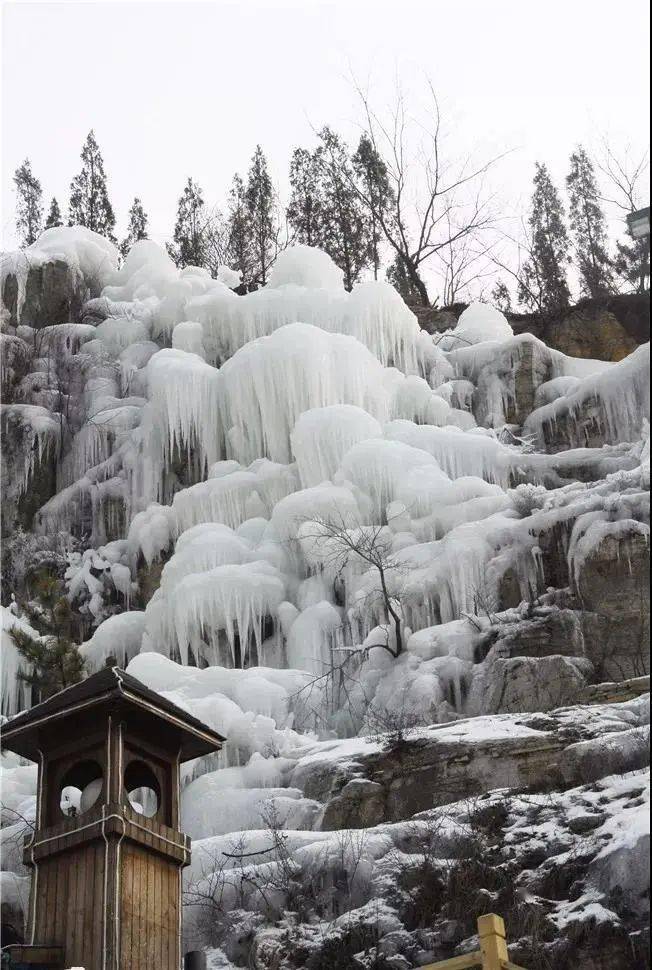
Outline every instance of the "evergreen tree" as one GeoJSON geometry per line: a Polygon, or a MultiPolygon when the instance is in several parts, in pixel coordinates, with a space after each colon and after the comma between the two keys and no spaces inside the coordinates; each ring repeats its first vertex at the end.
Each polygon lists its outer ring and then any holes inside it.
{"type": "Polygon", "coordinates": [[[51,201],[50,207],[45,224],[45,229],[62,226],[63,222],[58,202],[55,196],[51,201]]]}
{"type": "Polygon", "coordinates": [[[132,246],[139,240],[148,238],[147,231],[148,218],[145,212],[140,199],[136,196],[129,211],[129,219],[127,235],[121,244],[120,248],[122,256],[126,257],[132,246]]]}
{"type": "Polygon", "coordinates": [[[293,153],[290,165],[290,177],[291,194],[287,212],[288,222],[295,235],[297,242],[310,246],[320,246],[321,240],[323,213],[323,202],[319,160],[317,155],[302,148],[296,148],[293,153]]]}
{"type": "Polygon", "coordinates": [[[38,640],[17,627],[12,628],[10,634],[27,669],[18,675],[32,687],[33,702],[36,703],[81,680],[84,674],[84,660],[72,638],[73,624],[73,613],[60,581],[48,573],[39,577],[34,591],[38,607],[34,607],[29,611],[30,621],[44,635],[38,640]]]}
{"type": "Polygon", "coordinates": [[[598,187],[593,164],[583,147],[579,146],[570,158],[570,172],[566,179],[570,202],[570,221],[575,240],[575,247],[584,292],[593,298],[603,296],[613,290],[612,264],[607,251],[607,237],[605,217],[600,205],[598,187]]]}
{"type": "Polygon", "coordinates": [[[406,304],[413,306],[419,305],[421,296],[408,273],[404,262],[398,253],[386,271],[386,278],[388,282],[394,286],[406,304]]]}
{"type": "Polygon", "coordinates": [[[32,174],[30,159],[26,159],[16,170],[13,178],[16,189],[17,198],[16,203],[16,227],[21,246],[29,246],[35,242],[42,230],[42,190],[39,180],[32,174]]]}
{"type": "Polygon", "coordinates": [[[253,256],[253,283],[262,286],[266,284],[269,270],[275,256],[275,248],[277,225],[272,184],[268,171],[266,158],[259,144],[254,154],[249,172],[245,193],[253,256]]]}
{"type": "Polygon", "coordinates": [[[519,283],[519,300],[531,308],[547,315],[554,315],[565,309],[569,304],[570,295],[566,274],[568,261],[569,240],[564,221],[564,210],[561,200],[545,165],[537,163],[529,224],[531,233],[529,258],[524,267],[519,283]]]}
{"type": "Polygon", "coordinates": [[[650,287],[650,236],[635,239],[628,230],[629,242],[617,242],[617,253],[614,263],[614,268],[619,277],[623,280],[631,292],[644,293],[650,287]]]}
{"type": "Polygon", "coordinates": [[[363,133],[356,152],[352,159],[354,171],[361,184],[364,196],[369,202],[369,223],[371,259],[375,279],[377,279],[380,265],[379,247],[383,235],[381,227],[383,222],[388,216],[388,209],[393,200],[394,196],[389,180],[387,166],[376,150],[368,134],[363,133]]]}
{"type": "Polygon", "coordinates": [[[83,226],[105,236],[114,242],[115,215],[109,199],[103,159],[92,129],[88,135],[81,153],[82,167],[80,173],[71,181],[68,225],[83,226]]]}
{"type": "Polygon", "coordinates": [[[184,267],[189,265],[198,266],[204,266],[206,255],[206,230],[204,214],[204,202],[201,188],[189,177],[182,195],[179,199],[174,234],[174,243],[167,246],[169,252],[178,267],[184,267]]]}
{"type": "Polygon", "coordinates": [[[246,188],[240,175],[234,174],[229,197],[226,230],[227,241],[226,248],[228,265],[233,269],[240,272],[242,281],[241,290],[246,292],[249,288],[253,277],[254,253],[253,237],[250,212],[247,202],[246,188]]]}
{"type": "Polygon", "coordinates": [[[506,284],[503,280],[499,280],[496,284],[492,291],[491,297],[494,305],[505,314],[512,312],[511,294],[506,284]]]}
{"type": "Polygon", "coordinates": [[[346,146],[337,134],[326,126],[319,134],[321,144],[317,150],[317,156],[323,191],[323,224],[321,245],[343,271],[345,288],[350,291],[363,269],[371,261],[369,226],[366,212],[361,205],[354,184],[354,174],[346,146]]]}

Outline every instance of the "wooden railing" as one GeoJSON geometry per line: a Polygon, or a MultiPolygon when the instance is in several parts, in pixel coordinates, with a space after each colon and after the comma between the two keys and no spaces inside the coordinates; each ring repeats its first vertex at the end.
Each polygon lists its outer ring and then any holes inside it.
{"type": "Polygon", "coordinates": [[[477,923],[481,949],[422,967],[421,970],[469,970],[480,967],[484,970],[525,970],[509,960],[506,937],[505,925],[503,919],[495,914],[488,914],[478,918],[477,923]]]}

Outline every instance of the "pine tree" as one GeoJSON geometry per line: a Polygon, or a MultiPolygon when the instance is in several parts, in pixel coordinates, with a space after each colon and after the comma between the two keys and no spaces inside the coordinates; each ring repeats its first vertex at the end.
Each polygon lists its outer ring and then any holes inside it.
{"type": "Polygon", "coordinates": [[[16,205],[16,227],[21,246],[30,246],[35,242],[42,230],[42,190],[39,180],[32,174],[30,159],[26,159],[16,170],[13,178],[16,189],[17,198],[16,205]]]}
{"type": "Polygon", "coordinates": [[[189,177],[178,203],[177,216],[174,232],[174,243],[166,247],[177,265],[182,268],[189,265],[204,267],[206,256],[206,248],[204,208],[204,202],[201,188],[189,177]]]}
{"type": "Polygon", "coordinates": [[[570,158],[570,172],[566,180],[570,203],[570,221],[574,236],[576,253],[584,292],[593,298],[603,296],[613,290],[612,264],[607,249],[607,237],[605,217],[600,205],[598,187],[593,164],[583,147],[579,146],[570,158]]]}
{"type": "Polygon", "coordinates": [[[248,213],[254,262],[253,267],[253,284],[261,286],[266,284],[270,267],[275,257],[275,248],[277,225],[272,184],[268,171],[266,158],[259,144],[252,159],[245,191],[245,199],[248,213]]]}
{"type": "Polygon", "coordinates": [[[92,129],[88,135],[81,153],[82,167],[80,173],[71,181],[68,225],[83,226],[109,238],[112,242],[116,242],[113,232],[115,227],[115,216],[109,199],[103,159],[92,129]]]}
{"type": "Polygon", "coordinates": [[[383,237],[381,225],[388,216],[388,209],[393,200],[393,192],[389,180],[387,166],[376,150],[367,133],[362,134],[357,150],[352,159],[354,171],[361,184],[363,195],[369,202],[369,223],[371,259],[375,279],[377,279],[380,265],[380,242],[383,237]]]}
{"type": "Polygon", "coordinates": [[[519,301],[545,315],[556,315],[569,305],[570,296],[566,273],[568,261],[569,241],[564,219],[564,210],[561,200],[545,165],[537,163],[529,224],[531,233],[529,258],[524,267],[519,283],[519,301]]]}
{"type": "Polygon", "coordinates": [[[48,573],[38,577],[34,592],[39,607],[30,609],[30,620],[36,628],[43,632],[43,636],[37,639],[16,626],[9,632],[27,668],[18,675],[32,687],[34,702],[38,702],[81,680],[84,674],[84,660],[72,638],[73,622],[72,609],[59,580],[48,573]]]}
{"type": "Polygon", "coordinates": [[[323,190],[323,225],[321,245],[343,271],[345,288],[350,291],[364,267],[368,266],[371,259],[368,216],[361,205],[353,183],[354,175],[346,146],[337,134],[326,126],[319,134],[321,145],[316,149],[323,190]]]}
{"type": "Polygon", "coordinates": [[[140,199],[136,196],[129,211],[129,219],[127,235],[121,244],[120,249],[122,256],[126,257],[129,251],[134,244],[140,240],[148,238],[147,229],[148,218],[145,212],[140,199]]]}
{"type": "Polygon", "coordinates": [[[638,239],[634,238],[628,230],[629,242],[617,242],[617,253],[614,263],[614,270],[625,283],[631,292],[644,293],[650,287],[650,237],[646,236],[638,239]]]}
{"type": "Polygon", "coordinates": [[[227,244],[226,248],[228,265],[233,269],[240,272],[242,281],[241,290],[246,291],[249,287],[253,279],[254,251],[250,212],[247,202],[245,185],[240,175],[234,174],[229,197],[226,231],[227,237],[227,244]]]}
{"type": "Polygon", "coordinates": [[[46,229],[58,227],[63,225],[63,222],[58,202],[55,196],[51,201],[50,207],[45,224],[46,229]]]}
{"type": "Polygon", "coordinates": [[[302,148],[296,148],[293,153],[290,165],[290,172],[289,176],[291,189],[290,201],[287,210],[287,218],[298,242],[310,246],[319,246],[321,242],[323,215],[323,198],[318,155],[302,148]]]}

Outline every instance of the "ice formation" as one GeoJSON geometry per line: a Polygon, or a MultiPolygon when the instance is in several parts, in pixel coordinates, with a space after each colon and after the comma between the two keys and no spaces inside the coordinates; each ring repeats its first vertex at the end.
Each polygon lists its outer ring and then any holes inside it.
{"type": "Polygon", "coordinates": [[[200,476],[220,457],[221,430],[219,422],[219,387],[218,372],[195,353],[180,349],[163,349],[151,357],[147,364],[147,381],[150,404],[154,412],[152,419],[157,431],[156,437],[162,439],[163,451],[162,456],[152,456],[153,462],[169,463],[176,450],[188,463],[195,462],[200,476]]]}
{"type": "Polygon", "coordinates": [[[565,392],[533,412],[526,421],[525,430],[542,439],[545,425],[554,427],[562,418],[569,418],[571,446],[580,447],[586,443],[586,433],[576,419],[587,407],[591,407],[604,430],[605,442],[612,443],[637,440],[641,436],[643,422],[648,419],[650,403],[650,346],[646,344],[638,348],[624,360],[596,374],[592,374],[567,386],[565,392]]]}
{"type": "MultiPolygon", "coordinates": [[[[554,522],[567,522],[565,544],[571,576],[604,538],[645,527],[646,512],[635,483],[645,488],[646,448],[636,450],[650,402],[646,382],[650,348],[641,348],[618,365],[568,359],[527,334],[516,338],[503,315],[489,305],[471,304],[452,331],[434,338],[423,332],[392,286],[369,281],[344,291],[341,272],[327,255],[309,247],[290,247],[279,256],[266,287],[241,297],[232,292],[240,281],[224,269],[215,280],[195,266],[179,271],[161,248],[147,239],[136,244],[118,270],[112,247],[84,231],[48,231],[33,248],[43,258],[58,251],[82,275],[97,277],[105,288],[84,309],[84,323],[50,326],[42,336],[58,351],[79,355],[82,378],[57,470],[57,493],[36,512],[35,529],[42,535],[63,529],[91,539],[92,547],[69,562],[68,593],[92,624],[84,649],[90,666],[98,666],[113,647],[128,661],[142,648],[194,663],[280,665],[317,674],[343,648],[374,652],[372,630],[386,630],[387,619],[374,568],[352,553],[344,563],[334,540],[322,537],[319,524],[335,518],[350,540],[375,534],[387,559],[386,587],[402,610],[412,650],[435,665],[429,676],[457,682],[469,652],[455,656],[453,628],[477,607],[479,588],[494,596],[508,571],[523,594],[540,582],[539,537],[554,522]],[[516,372],[529,366],[533,384],[520,436],[505,426],[508,413],[520,413],[516,372]],[[579,418],[591,406],[605,440],[618,445],[585,448],[579,418]],[[161,575],[144,610],[132,610],[140,576],[156,568],[161,575]],[[589,465],[601,476],[628,476],[609,486],[579,489],[572,483],[589,465]],[[569,447],[554,454],[539,452],[556,424],[565,422],[569,447]],[[450,651],[428,645],[448,639],[428,632],[437,624],[450,631],[450,651]],[[619,489],[625,493],[615,513],[607,497],[619,489]]],[[[60,447],[60,427],[50,407],[18,402],[7,407],[4,420],[22,437],[15,499],[17,503],[44,457],[60,447]]],[[[47,362],[35,361],[34,373],[23,379],[25,402],[47,394],[47,362]]],[[[24,353],[12,340],[10,361],[24,353]]]]}
{"type": "Polygon", "coordinates": [[[50,261],[61,260],[68,265],[75,280],[85,280],[93,283],[95,288],[99,288],[109,281],[118,264],[118,250],[107,238],[82,227],[60,227],[46,229],[33,244],[23,250],[3,255],[0,265],[0,283],[4,288],[4,281],[10,274],[16,277],[18,290],[17,315],[19,320],[25,296],[25,290],[30,267],[39,267],[50,261]]]}
{"type": "Polygon", "coordinates": [[[327,332],[313,325],[295,323],[285,325],[268,336],[253,340],[237,351],[220,369],[220,400],[229,456],[248,463],[262,456],[284,463],[291,461],[290,435],[299,417],[307,410],[341,404],[356,405],[381,420],[388,416],[388,404],[384,386],[385,370],[371,352],[351,336],[327,332]]]}
{"type": "Polygon", "coordinates": [[[505,316],[497,309],[487,304],[479,303],[473,303],[464,310],[460,316],[454,329],[443,333],[441,340],[441,346],[447,350],[452,350],[460,347],[478,344],[490,341],[499,341],[512,336],[513,332],[505,316]]]}
{"type": "Polygon", "coordinates": [[[353,445],[366,440],[382,437],[382,427],[378,421],[361,408],[347,404],[305,410],[299,417],[291,433],[291,447],[298,469],[302,485],[306,487],[332,479],[339,467],[342,459],[353,445]]]}
{"type": "Polygon", "coordinates": [[[20,672],[26,673],[24,662],[11,635],[12,629],[16,628],[34,638],[38,640],[38,633],[25,620],[17,617],[9,607],[0,606],[1,636],[0,678],[1,694],[1,704],[0,713],[5,716],[10,716],[19,712],[29,705],[30,690],[28,685],[20,676],[20,672]]]}
{"type": "MultiPolygon", "coordinates": [[[[618,364],[572,360],[528,335],[514,336],[504,316],[492,307],[473,303],[446,335],[429,336],[391,286],[369,281],[344,291],[341,272],[325,254],[301,245],[282,252],[265,287],[240,297],[238,275],[222,266],[216,280],[194,266],[180,271],[162,249],[147,239],[136,244],[118,270],[113,249],[84,232],[62,230],[36,243],[35,260],[60,252],[84,281],[99,280],[101,294],[85,303],[82,323],[51,326],[41,337],[52,352],[36,355],[31,327],[4,335],[3,379],[18,390],[3,412],[3,432],[12,443],[10,502],[25,517],[31,492],[39,493],[31,528],[41,543],[61,532],[75,537],[62,570],[66,595],[84,624],[82,654],[91,672],[113,657],[143,680],[229,738],[218,760],[192,763],[184,770],[183,811],[191,834],[210,843],[237,828],[259,846],[261,805],[273,806],[283,824],[303,831],[318,826],[322,807],[301,791],[301,772],[323,761],[348,763],[383,746],[363,738],[409,713],[420,724],[453,721],[481,711],[495,666],[510,660],[491,646],[501,622],[528,623],[535,603],[552,613],[585,593],[585,572],[611,544],[628,556],[649,542],[649,348],[643,347],[618,364]],[[65,429],[51,357],[72,357],[78,382],[66,392],[65,429]],[[56,461],[56,484],[40,475],[56,461]],[[399,628],[404,650],[396,658],[399,628]]],[[[2,712],[11,716],[30,701],[18,674],[21,660],[6,629],[26,619],[3,609],[2,712]]],[[[32,798],[34,779],[12,763],[4,766],[16,806],[32,798]]],[[[474,735],[470,721],[442,729],[442,737],[474,735]]],[[[318,840],[327,833],[292,832],[287,836],[300,853],[305,835],[318,840]]],[[[564,671],[575,676],[574,658],[566,657],[564,671]]],[[[506,732],[496,719],[482,729],[506,732]]]]}

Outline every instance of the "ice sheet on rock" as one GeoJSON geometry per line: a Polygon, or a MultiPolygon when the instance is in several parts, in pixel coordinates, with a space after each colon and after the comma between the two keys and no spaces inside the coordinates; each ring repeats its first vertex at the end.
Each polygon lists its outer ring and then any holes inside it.
{"type": "MultiPolygon", "coordinates": [[[[273,752],[282,757],[286,750],[300,750],[309,742],[292,729],[296,699],[300,691],[311,679],[310,675],[297,670],[256,667],[245,669],[230,669],[212,666],[203,669],[180,665],[155,652],[141,652],[129,664],[128,671],[148,686],[188,711],[228,739],[219,760],[223,766],[246,766],[255,752],[267,757],[273,752]]],[[[256,761],[249,771],[243,771],[243,780],[256,786],[280,784],[279,761],[266,764],[256,761]]],[[[184,776],[192,778],[193,768],[191,764],[184,776]]]]}
{"type": "Polygon", "coordinates": [[[148,566],[160,556],[162,552],[169,548],[177,534],[177,521],[175,513],[171,507],[154,503],[134,516],[130,524],[127,539],[132,567],[135,569],[141,554],[148,566]]]}
{"type": "Polygon", "coordinates": [[[31,694],[31,688],[19,674],[29,672],[26,662],[19,652],[11,634],[12,629],[16,629],[37,640],[41,639],[37,631],[25,620],[15,615],[10,608],[0,605],[1,656],[0,661],[0,677],[1,697],[0,714],[7,716],[11,716],[28,707],[31,694]]]}
{"type": "Polygon", "coordinates": [[[392,421],[384,426],[385,437],[425,451],[434,457],[444,472],[452,478],[471,476],[506,487],[510,484],[512,468],[520,456],[518,451],[501,443],[497,438],[486,435],[469,434],[453,427],[439,428],[427,425],[419,425],[406,421],[392,421]]]}
{"type": "Polygon", "coordinates": [[[587,560],[596,554],[602,544],[609,539],[619,542],[635,535],[641,535],[649,546],[650,538],[650,524],[627,517],[628,508],[624,504],[620,509],[596,510],[582,514],[576,519],[571,533],[567,555],[570,572],[577,587],[582,568],[587,560]]]}
{"type": "MultiPolygon", "coordinates": [[[[51,461],[61,438],[61,421],[46,408],[34,405],[20,404],[3,404],[0,409],[3,429],[13,443],[13,451],[16,456],[16,462],[12,461],[12,479],[6,483],[5,500],[10,496],[18,497],[24,494],[35,471],[45,461],[51,461]]],[[[12,455],[8,452],[3,457],[6,462],[12,455]]]]}
{"type": "Polygon", "coordinates": [[[97,290],[110,278],[118,263],[118,249],[105,237],[82,226],[66,227],[62,226],[46,229],[30,247],[3,255],[0,266],[2,285],[9,274],[16,276],[18,290],[17,313],[19,320],[24,301],[26,284],[30,268],[38,268],[47,262],[59,259],[68,264],[73,275],[78,279],[83,278],[97,290]]]}
{"type": "Polygon", "coordinates": [[[80,646],[80,652],[85,661],[89,674],[102,668],[109,657],[113,657],[123,669],[129,662],[140,651],[145,624],[145,611],[126,611],[122,613],[108,618],[97,627],[91,638],[80,646]]]}
{"type": "Polygon", "coordinates": [[[534,403],[535,409],[551,403],[561,397],[571,395],[579,386],[582,380],[578,377],[567,375],[553,378],[541,385],[536,389],[534,403]]]}
{"type": "Polygon", "coordinates": [[[475,624],[465,618],[435,626],[423,628],[410,636],[407,643],[407,650],[424,660],[431,660],[437,657],[442,657],[451,655],[467,661],[473,661],[475,650],[483,637],[475,624]]]}
{"type": "Polygon", "coordinates": [[[403,481],[413,472],[430,473],[443,483],[449,482],[447,476],[443,473],[434,457],[424,450],[417,448],[398,440],[389,440],[380,438],[361,442],[353,446],[345,455],[335,478],[337,484],[351,482],[372,499],[374,520],[380,522],[384,521],[387,506],[394,500],[403,481]]]}
{"type": "Polygon", "coordinates": [[[439,539],[462,523],[482,520],[495,513],[512,508],[509,497],[499,485],[493,485],[480,478],[468,476],[458,478],[452,481],[438,468],[412,469],[403,477],[395,491],[395,500],[387,508],[387,519],[393,530],[398,526],[423,541],[439,539]]]}
{"type": "Polygon", "coordinates": [[[285,597],[284,581],[276,569],[266,561],[253,561],[246,564],[227,564],[199,573],[191,573],[182,578],[167,592],[162,591],[156,612],[146,610],[148,639],[162,651],[170,653],[176,647],[180,652],[183,662],[187,663],[190,648],[196,658],[205,656],[214,663],[236,667],[245,665],[254,650],[258,662],[264,663],[262,625],[265,618],[272,615],[285,597]]]}
{"type": "Polygon", "coordinates": [[[159,351],[158,345],[152,341],[144,341],[131,344],[120,354],[118,363],[120,370],[120,384],[123,395],[134,393],[145,395],[147,391],[146,366],[150,358],[159,351]]]}
{"type": "Polygon", "coordinates": [[[404,378],[401,374],[401,379],[395,382],[391,399],[390,412],[394,418],[408,420],[418,424],[441,426],[454,425],[465,429],[476,426],[471,414],[462,412],[452,407],[440,394],[433,391],[424,379],[416,375],[410,375],[404,378]]]}
{"type": "Polygon", "coordinates": [[[172,335],[172,348],[195,354],[205,360],[205,351],[203,343],[203,331],[200,323],[193,321],[182,321],[175,326],[172,335]]]}
{"type": "Polygon", "coordinates": [[[514,335],[513,331],[505,316],[496,308],[488,304],[478,303],[472,303],[461,314],[455,327],[442,335],[439,342],[442,349],[449,351],[460,347],[492,341],[504,340],[514,335]]]}
{"type": "Polygon", "coordinates": [[[338,404],[350,404],[362,408],[381,421],[387,415],[388,405],[383,389],[384,369],[376,358],[355,338],[337,333],[329,333],[308,324],[296,323],[282,327],[270,335],[252,341],[238,351],[220,369],[220,403],[227,435],[227,448],[229,455],[247,463],[264,455],[275,461],[288,463],[291,459],[290,435],[299,417],[307,410],[338,404]]]}
{"type": "MultiPolygon", "coordinates": [[[[496,602],[498,583],[507,569],[512,568],[526,595],[529,583],[535,587],[538,576],[538,563],[535,552],[536,538],[520,528],[508,511],[495,513],[480,522],[465,523],[455,527],[440,540],[413,544],[394,555],[395,566],[387,575],[388,590],[401,602],[408,626],[414,630],[457,619],[464,613],[474,613],[479,600],[496,602]]],[[[372,572],[358,590],[359,608],[368,613],[373,603],[372,593],[377,587],[377,577],[372,572]]]]}
{"type": "Polygon", "coordinates": [[[39,509],[33,519],[33,531],[41,535],[63,531],[79,537],[84,536],[91,546],[98,547],[122,534],[128,519],[129,499],[128,483],[122,473],[114,474],[113,455],[108,461],[94,469],[90,469],[85,476],[59,492],[39,509]]]}
{"type": "Polygon", "coordinates": [[[465,379],[453,379],[435,386],[435,393],[441,397],[448,403],[450,407],[466,411],[470,413],[472,410],[473,396],[475,391],[475,387],[472,381],[465,379]]]}
{"type": "Polygon", "coordinates": [[[129,346],[147,341],[149,337],[149,329],[143,322],[126,318],[109,317],[96,327],[96,336],[113,356],[118,356],[129,346]]]}
{"type": "Polygon", "coordinates": [[[327,253],[315,247],[300,244],[288,247],[280,253],[275,261],[270,274],[269,287],[274,288],[291,285],[314,289],[322,289],[340,291],[344,289],[344,274],[327,253]]]}
{"type": "Polygon", "coordinates": [[[236,564],[240,565],[256,558],[253,553],[252,545],[226,525],[213,523],[204,523],[189,529],[181,534],[176,543],[174,554],[163,568],[160,587],[162,595],[166,595],[176,587],[186,576],[207,571],[223,565],[236,564]]]}
{"type": "Polygon", "coordinates": [[[172,506],[181,531],[203,522],[219,522],[235,529],[251,518],[269,517],[276,504],[299,487],[295,467],[270,461],[266,459],[258,459],[245,469],[235,462],[219,462],[211,467],[209,479],[176,493],[172,506]]]}
{"type": "Polygon", "coordinates": [[[569,388],[570,393],[560,396],[532,412],[525,422],[524,432],[534,435],[540,442],[543,437],[544,424],[553,427],[563,418],[570,418],[569,434],[572,446],[580,447],[585,444],[585,435],[579,419],[588,417],[591,410],[595,411],[596,419],[601,426],[601,432],[606,443],[615,443],[638,440],[641,436],[643,421],[649,421],[650,407],[650,362],[650,348],[649,343],[639,347],[622,361],[581,380],[579,384],[569,388]]]}
{"type": "Polygon", "coordinates": [[[274,812],[279,825],[284,829],[296,830],[311,829],[321,807],[317,802],[303,797],[300,789],[268,786],[262,787],[245,787],[238,778],[232,788],[225,788],[220,777],[221,771],[201,776],[184,789],[181,800],[181,811],[185,830],[193,840],[228,834],[235,831],[260,830],[269,816],[270,810],[274,812]]]}
{"type": "Polygon", "coordinates": [[[304,609],[297,617],[290,629],[287,639],[287,659],[290,667],[310,672],[317,676],[323,675],[333,663],[337,664],[339,659],[331,650],[335,646],[334,637],[342,626],[341,612],[328,601],[323,600],[304,609]]]}
{"type": "Polygon", "coordinates": [[[149,396],[164,447],[163,462],[168,464],[176,450],[189,459],[192,451],[193,459],[200,468],[212,465],[220,457],[222,436],[222,429],[220,424],[219,379],[218,371],[196,354],[174,349],[164,349],[151,357],[147,365],[147,373],[149,396]]]}
{"type": "Polygon", "coordinates": [[[417,373],[419,363],[418,344],[420,329],[415,316],[406,305],[394,287],[383,281],[370,281],[356,284],[348,299],[343,326],[336,328],[357,338],[386,366],[393,366],[408,374],[417,373]]]}
{"type": "Polygon", "coordinates": [[[169,338],[176,324],[189,319],[186,308],[193,299],[208,292],[218,292],[225,298],[235,298],[228,287],[218,280],[213,280],[205,269],[190,266],[180,271],[163,248],[150,240],[141,240],[134,244],[122,265],[102,291],[102,298],[108,305],[130,302],[136,307],[141,318],[148,317],[153,338],[169,338]]]}
{"type": "Polygon", "coordinates": [[[65,488],[82,478],[88,470],[110,459],[135,428],[140,424],[144,402],[133,399],[120,400],[116,398],[103,398],[93,410],[87,420],[74,437],[69,450],[59,464],[57,471],[57,488],[65,488]]]}
{"type": "Polygon", "coordinates": [[[271,522],[279,542],[287,543],[298,538],[303,524],[316,519],[334,519],[346,526],[353,526],[359,523],[361,514],[360,507],[351,489],[327,482],[316,486],[298,491],[277,503],[272,512],[271,522]]]}
{"type": "Polygon", "coordinates": [[[307,488],[332,479],[340,465],[342,459],[352,446],[367,439],[382,437],[382,428],[377,420],[359,407],[345,404],[310,409],[303,412],[298,419],[291,434],[291,449],[296,461],[302,485],[307,488]]]}
{"type": "Polygon", "coordinates": [[[208,359],[217,364],[227,359],[250,341],[271,334],[283,326],[299,322],[316,326],[324,330],[353,336],[366,346],[382,364],[395,366],[408,373],[422,372],[426,376],[436,357],[423,340],[416,319],[393,287],[386,283],[377,281],[357,284],[349,295],[342,287],[342,272],[325,252],[306,246],[292,246],[283,251],[274,266],[267,286],[236,300],[228,300],[218,289],[193,300],[187,311],[202,324],[208,359]]]}

